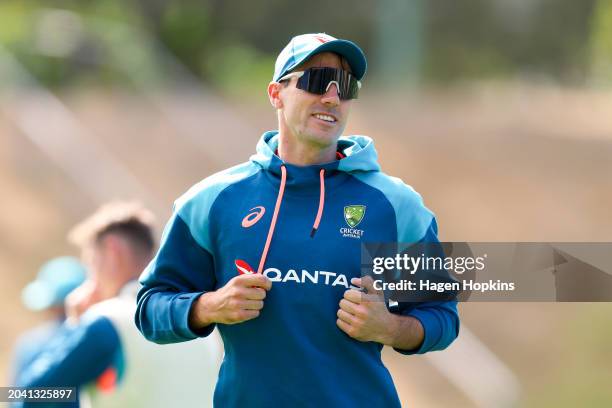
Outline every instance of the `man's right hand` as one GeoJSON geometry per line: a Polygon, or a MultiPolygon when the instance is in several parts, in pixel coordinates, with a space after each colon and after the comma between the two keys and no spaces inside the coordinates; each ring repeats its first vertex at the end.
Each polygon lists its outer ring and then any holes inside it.
{"type": "Polygon", "coordinates": [[[69,321],[73,322],[77,322],[82,315],[93,305],[103,300],[100,291],[99,285],[95,282],[88,279],[85,281],[66,296],[64,303],[66,316],[69,321]]]}
{"type": "Polygon", "coordinates": [[[263,307],[267,291],[271,289],[272,283],[267,277],[261,274],[242,274],[231,279],[226,285],[215,291],[203,293],[191,307],[189,318],[190,328],[194,330],[200,329],[213,323],[235,324],[256,318],[263,307]]]}

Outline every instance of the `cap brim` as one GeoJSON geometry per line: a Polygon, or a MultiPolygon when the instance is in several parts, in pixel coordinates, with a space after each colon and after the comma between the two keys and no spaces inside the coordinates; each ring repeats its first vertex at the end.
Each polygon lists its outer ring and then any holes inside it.
{"type": "Polygon", "coordinates": [[[367,61],[365,56],[361,49],[354,43],[347,40],[338,39],[323,43],[299,60],[295,61],[296,62],[279,75],[279,78],[289,72],[312,56],[322,52],[333,52],[345,57],[352,70],[352,74],[359,80],[361,80],[365,74],[367,69],[367,61]]]}
{"type": "Polygon", "coordinates": [[[26,307],[31,310],[38,311],[46,309],[54,305],[56,301],[56,296],[54,296],[53,289],[39,281],[34,281],[27,285],[22,292],[22,300],[26,307]]]}

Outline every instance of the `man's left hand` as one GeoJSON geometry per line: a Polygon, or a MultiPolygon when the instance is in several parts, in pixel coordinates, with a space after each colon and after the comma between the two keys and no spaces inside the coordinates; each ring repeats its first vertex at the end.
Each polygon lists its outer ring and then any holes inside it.
{"type": "Polygon", "coordinates": [[[351,279],[351,283],[355,286],[367,289],[367,294],[354,289],[347,290],[339,304],[339,309],[337,313],[337,324],[339,328],[352,338],[364,342],[369,341],[373,341],[385,344],[391,344],[393,340],[394,326],[397,323],[394,315],[388,311],[385,301],[383,293],[374,289],[372,280],[369,276],[364,278],[355,278],[351,279]]]}

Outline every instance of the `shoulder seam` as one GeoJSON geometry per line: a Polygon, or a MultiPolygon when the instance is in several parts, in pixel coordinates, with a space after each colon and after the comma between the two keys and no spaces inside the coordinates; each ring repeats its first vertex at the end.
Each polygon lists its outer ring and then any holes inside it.
{"type": "MultiPolygon", "coordinates": [[[[427,226],[431,223],[431,219],[435,219],[435,215],[424,205],[422,196],[400,178],[396,177],[390,176],[382,172],[377,172],[378,176],[383,180],[390,183],[389,192],[397,192],[399,198],[395,204],[393,200],[389,198],[385,190],[385,186],[382,188],[365,180],[367,173],[363,173],[363,179],[357,175],[353,175],[359,180],[371,187],[381,192],[384,197],[390,204],[393,209],[396,216],[396,231],[398,242],[408,239],[405,233],[415,227],[421,228],[424,220],[415,224],[411,223],[404,225],[406,220],[405,217],[400,219],[400,215],[397,211],[407,205],[411,207],[417,205],[413,208],[422,208],[432,218],[426,221],[427,226]],[[407,230],[403,227],[412,227],[407,230]],[[400,206],[397,209],[396,204],[400,206]]],[[[420,237],[410,237],[410,241],[420,239],[420,237]]],[[[420,234],[425,231],[416,231],[420,234]]],[[[370,175],[375,177],[375,173],[370,175]]],[[[412,217],[413,221],[416,218],[412,217]]]]}
{"type": "MultiPolygon", "coordinates": [[[[190,218],[191,209],[183,210],[191,203],[198,200],[196,198],[203,194],[203,200],[208,202],[199,208],[206,211],[205,217],[208,219],[211,210],[217,201],[220,195],[230,187],[247,179],[260,172],[262,168],[256,164],[249,161],[214,174],[204,179],[195,185],[178,199],[176,200],[174,212],[185,224],[193,240],[204,250],[212,254],[212,248],[209,248],[210,244],[206,246],[193,232],[191,222],[194,220],[186,219],[183,213],[187,212],[186,216],[190,218]],[[207,200],[205,192],[216,187],[221,190],[211,192],[207,200]],[[239,170],[238,174],[231,174],[232,170],[239,170]],[[223,181],[224,176],[230,177],[230,180],[223,181]],[[209,184],[203,185],[205,181],[209,184]],[[236,178],[231,179],[232,175],[236,178]],[[214,195],[214,198],[210,198],[214,195]]],[[[205,237],[210,237],[210,222],[206,222],[205,237]]]]}

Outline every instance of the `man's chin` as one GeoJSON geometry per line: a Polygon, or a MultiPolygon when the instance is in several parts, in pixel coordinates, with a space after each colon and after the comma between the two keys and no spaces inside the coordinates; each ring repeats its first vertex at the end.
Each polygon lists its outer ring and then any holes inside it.
{"type": "Polygon", "coordinates": [[[326,126],[325,127],[317,126],[310,127],[309,132],[311,139],[329,143],[330,142],[335,143],[341,135],[343,130],[343,126],[337,125],[332,127],[326,126]]]}
{"type": "Polygon", "coordinates": [[[336,144],[338,139],[342,135],[337,132],[318,132],[312,132],[305,137],[305,140],[307,140],[311,143],[319,145],[322,149],[336,144]]]}

